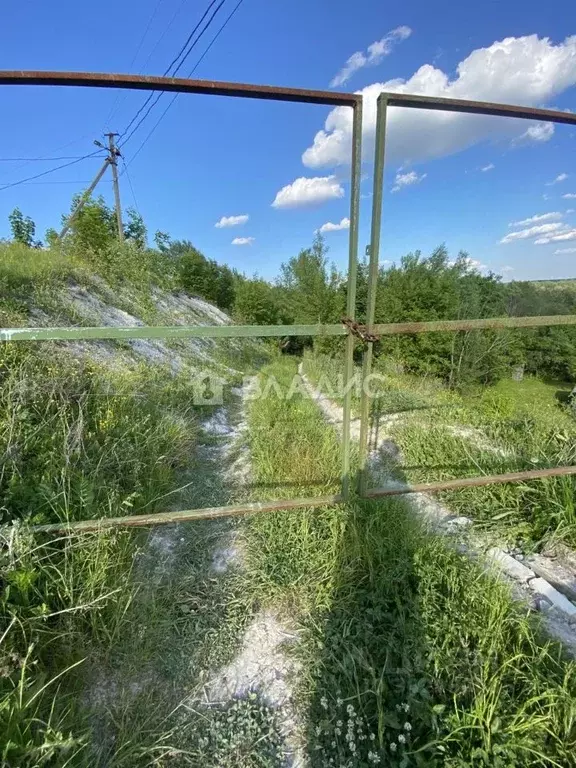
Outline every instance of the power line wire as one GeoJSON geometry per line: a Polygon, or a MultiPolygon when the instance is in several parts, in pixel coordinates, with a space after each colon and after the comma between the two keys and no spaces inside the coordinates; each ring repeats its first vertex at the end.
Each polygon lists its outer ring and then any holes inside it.
{"type": "MultiPolygon", "coordinates": [[[[60,180],[56,181],[39,181],[21,182],[22,185],[40,185],[77,184],[75,185],[84,184],[89,184],[93,180],[60,180]]],[[[113,181],[110,179],[102,179],[99,183],[110,183],[113,181]]]]}
{"type": "MultiPolygon", "coordinates": [[[[231,20],[241,5],[244,0],[239,1],[219,29],[188,75],[189,78],[195,71],[212,47],[220,35],[231,20]]],[[[138,149],[130,159],[127,164],[124,160],[125,168],[127,172],[127,166],[133,162],[144,146],[153,134],[173,104],[180,94],[176,93],[173,97],[160,117],[141,144],[138,149]]]]}
{"type": "MultiPolygon", "coordinates": [[[[192,38],[195,34],[217,0],[211,0],[206,10],[188,37],[186,41],[179,51],[177,55],[163,73],[163,76],[167,76],[174,65],[186,50],[192,38]]],[[[124,130],[121,134],[122,137],[129,131],[131,127],[146,108],[152,99],[154,99],[155,93],[151,92],[124,130]]],[[[164,92],[161,92],[146,113],[143,119],[148,115],[150,111],[162,96],[164,92]]],[[[178,66],[171,76],[175,75],[184,62],[185,58],[178,66]]],[[[190,48],[186,55],[187,57],[196,43],[195,42],[190,48]]],[[[221,0],[220,5],[217,10],[219,9],[225,0],[221,0]]]]}
{"type": "Polygon", "coordinates": [[[31,162],[40,161],[42,162],[67,160],[78,159],[84,159],[85,156],[61,156],[57,157],[40,157],[24,158],[20,157],[10,158],[0,158],[0,162],[31,162]]]}
{"type": "Polygon", "coordinates": [[[122,156],[122,160],[124,168],[124,173],[126,174],[131,192],[135,208],[139,216],[141,216],[131,179],[126,163],[122,156]]]}
{"type": "Polygon", "coordinates": [[[100,154],[100,150],[96,150],[96,151],[56,167],[30,177],[4,185],[0,187],[0,191],[29,182],[62,169],[76,164],[84,160],[100,154]]]}
{"type": "MultiPolygon", "coordinates": [[[[135,52],[129,65],[128,72],[132,69],[150,29],[150,28],[155,17],[162,2],[162,0],[158,0],[151,15],[149,18],[147,25],[141,37],[135,52]]],[[[125,99],[126,95],[123,91],[119,91],[116,95],[116,98],[105,121],[105,125],[109,127],[113,116],[117,113],[120,103],[125,99]]]]}
{"type": "Polygon", "coordinates": [[[188,0],[181,0],[181,2],[177,8],[168,24],[151,50],[148,55],[141,67],[142,71],[146,66],[169,30],[177,17],[188,0]]]}
{"type": "MultiPolygon", "coordinates": [[[[205,12],[197,24],[188,37],[182,49],[169,66],[166,73],[169,72],[179,59],[183,56],[182,60],[174,70],[172,77],[176,74],[184,63],[186,59],[189,55],[192,49],[197,43],[199,38],[194,42],[184,56],[184,51],[188,46],[194,35],[214,5],[217,0],[211,0],[205,12]]],[[[225,0],[222,0],[208,23],[208,26],[222,5],[225,0]]],[[[199,37],[204,33],[202,31],[199,37]]]]}

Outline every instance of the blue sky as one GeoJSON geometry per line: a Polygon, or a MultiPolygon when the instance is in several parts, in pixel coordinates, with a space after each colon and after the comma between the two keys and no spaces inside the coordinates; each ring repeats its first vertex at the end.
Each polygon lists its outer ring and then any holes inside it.
{"type": "MultiPolygon", "coordinates": [[[[576,103],[576,8],[572,0],[551,0],[544,6],[531,0],[469,4],[450,2],[378,3],[371,0],[319,2],[246,0],[196,70],[196,77],[324,89],[337,82],[340,90],[366,90],[365,150],[360,253],[369,241],[374,100],[384,84],[392,90],[575,109],[576,103]]],[[[315,230],[327,223],[345,226],[349,211],[349,110],[203,96],[180,95],[136,157],[132,159],[172,97],[166,94],[124,149],[136,201],[152,234],[157,228],[193,241],[206,255],[251,274],[274,278],[283,262],[311,242],[315,230]],[[234,226],[215,227],[222,217],[249,216],[234,226]]],[[[391,109],[381,258],[391,262],[412,249],[427,253],[444,241],[452,253],[464,248],[477,263],[513,278],[576,277],[576,191],[575,130],[571,127],[391,109]]],[[[163,73],[209,3],[196,0],[125,0],[108,13],[68,0],[52,4],[27,1],[4,8],[1,68],[163,73]]],[[[123,131],[145,98],[145,94],[91,89],[2,86],[1,157],[84,156],[105,130],[123,131]]],[[[0,190],[0,235],[8,235],[7,214],[17,205],[37,222],[39,237],[69,209],[70,200],[96,173],[100,161],[94,157],[31,183],[0,190]]],[[[59,161],[22,163],[0,161],[0,186],[58,166],[59,161]]],[[[236,1],[226,0],[214,23],[181,70],[187,75],[236,1]]],[[[341,268],[347,263],[347,229],[325,232],[331,256],[341,268]]],[[[123,205],[135,205],[126,173],[121,179],[123,205]]],[[[111,199],[110,182],[100,188],[111,199]]]]}

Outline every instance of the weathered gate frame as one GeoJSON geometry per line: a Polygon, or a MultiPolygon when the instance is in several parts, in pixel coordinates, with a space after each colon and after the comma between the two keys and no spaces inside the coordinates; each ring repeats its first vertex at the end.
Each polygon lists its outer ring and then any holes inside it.
{"type": "MultiPolygon", "coordinates": [[[[374,324],[377,280],[378,276],[384,176],[387,112],[389,107],[396,107],[464,113],[479,115],[536,120],[576,125],[576,114],[551,110],[447,98],[382,92],[378,97],[377,107],[370,256],[368,287],[366,327],[369,336],[405,333],[444,332],[479,329],[497,329],[576,324],[576,316],[568,315],[533,317],[512,317],[483,319],[386,324],[374,324]]],[[[367,489],[368,474],[367,470],[370,393],[363,386],[360,409],[361,429],[360,433],[359,492],[362,497],[373,498],[423,491],[431,492],[557,476],[576,475],[576,466],[569,466],[469,478],[411,485],[409,489],[386,488],[386,487],[367,489]]],[[[372,371],[373,341],[368,341],[363,355],[362,380],[365,381],[372,371]]]]}
{"type": "MultiPolygon", "coordinates": [[[[34,526],[35,531],[51,533],[94,530],[118,526],[133,527],[344,503],[350,498],[350,430],[352,395],[350,384],[354,373],[354,323],[323,325],[129,327],[27,328],[0,329],[0,341],[87,340],[154,338],[252,338],[298,336],[346,336],[344,363],[344,380],[345,388],[341,458],[342,464],[341,493],[336,495],[233,505],[227,506],[34,526]]],[[[17,71],[0,71],[0,85],[49,85],[118,88],[204,94],[349,107],[353,110],[348,281],[346,314],[349,321],[355,318],[362,127],[362,95],[356,94],[174,78],[97,73],[17,71]]],[[[576,125],[576,115],[557,111],[447,99],[384,93],[378,98],[367,317],[365,330],[369,336],[442,331],[561,325],[576,325],[576,315],[384,324],[374,324],[382,208],[386,122],[387,108],[391,106],[452,111],[564,123],[576,125]]],[[[372,497],[482,485],[562,475],[576,475],[576,466],[561,467],[417,485],[402,489],[379,488],[366,490],[370,396],[362,386],[359,491],[361,496],[372,497]]],[[[373,340],[367,340],[363,358],[363,382],[367,379],[372,367],[373,340]]]]}

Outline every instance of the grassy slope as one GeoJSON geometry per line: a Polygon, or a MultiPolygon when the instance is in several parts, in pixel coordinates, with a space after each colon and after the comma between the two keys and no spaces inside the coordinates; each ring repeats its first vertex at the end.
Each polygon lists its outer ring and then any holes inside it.
{"type": "MultiPolygon", "coordinates": [[[[410,482],[421,482],[552,466],[569,465],[576,463],[576,422],[560,402],[570,389],[568,385],[543,382],[530,377],[521,382],[503,381],[494,386],[472,390],[462,395],[448,390],[436,380],[386,372],[379,398],[373,403],[373,413],[381,416],[396,415],[397,419],[386,428],[402,451],[403,463],[395,471],[410,482]]],[[[574,500],[574,481],[570,478],[557,478],[544,481],[468,489],[442,495],[449,506],[493,529],[511,543],[518,540],[528,547],[539,546],[555,536],[576,547],[576,508],[574,500]]],[[[317,382],[323,375],[334,381],[337,363],[327,358],[306,359],[306,371],[317,382]]]]}
{"type": "MultiPolygon", "coordinates": [[[[4,529],[0,562],[2,582],[0,640],[0,763],[17,766],[94,764],[95,757],[87,745],[97,740],[83,694],[98,667],[108,668],[131,654],[135,666],[146,664],[174,629],[198,643],[199,617],[187,620],[172,599],[191,592],[204,593],[189,562],[178,588],[170,577],[154,593],[155,616],[140,597],[145,576],[135,568],[143,534],[124,531],[57,538],[32,537],[20,531],[4,529]]],[[[3,522],[19,519],[42,522],[154,511],[166,508],[165,494],[178,485],[182,470],[190,468],[198,436],[199,409],[193,409],[189,374],[175,375],[165,367],[134,362],[129,365],[108,365],[91,356],[87,345],[83,357],[56,343],[2,345],[0,354],[0,452],[3,458],[0,476],[0,504],[3,522]]],[[[172,288],[169,270],[157,268],[152,255],[125,248],[101,255],[35,251],[16,245],[0,247],[0,321],[4,326],[37,324],[38,319],[66,324],[82,322],[62,300],[70,280],[97,295],[106,281],[117,305],[149,322],[159,317],[150,299],[152,287],[172,288]]],[[[115,712],[117,764],[141,764],[138,759],[162,734],[161,718],[137,718],[134,705],[115,712]]],[[[206,474],[198,473],[194,486],[203,487],[206,474]]],[[[203,558],[195,557],[195,568],[200,568],[203,558]]],[[[199,555],[196,542],[189,555],[199,555]]]]}
{"type": "MultiPolygon", "coordinates": [[[[281,604],[304,629],[304,639],[298,652],[304,664],[299,689],[307,727],[307,744],[312,766],[363,766],[375,764],[406,766],[573,766],[576,743],[575,666],[562,660],[559,649],[541,638],[529,619],[512,602],[506,588],[436,538],[425,535],[401,502],[371,503],[355,501],[345,507],[272,514],[252,519],[247,525],[246,587],[261,604],[281,604]]],[[[301,468],[300,455],[316,457],[316,471],[328,476],[338,473],[337,439],[331,429],[319,420],[316,405],[298,396],[290,402],[255,400],[251,415],[254,481],[297,476],[301,468]]],[[[266,370],[287,385],[296,368],[293,360],[282,360],[266,370]]],[[[295,495],[309,492],[304,484],[291,490],[295,495]]]]}

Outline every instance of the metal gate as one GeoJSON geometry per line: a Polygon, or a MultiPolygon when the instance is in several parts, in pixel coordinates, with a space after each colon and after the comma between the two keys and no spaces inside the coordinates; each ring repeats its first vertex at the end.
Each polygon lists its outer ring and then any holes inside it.
{"type": "MultiPolygon", "coordinates": [[[[95,340],[194,338],[253,338],[299,336],[342,336],[344,343],[344,398],[341,458],[341,491],[338,495],[241,504],[221,507],[164,512],[35,526],[31,530],[52,533],[93,530],[118,526],[133,527],[344,503],[351,497],[350,430],[355,337],[360,336],[365,343],[361,380],[365,382],[371,371],[374,341],[378,336],[395,334],[562,325],[576,325],[576,315],[537,317],[511,317],[458,321],[382,324],[374,324],[381,224],[387,111],[389,107],[430,109],[546,121],[576,125],[576,115],[557,111],[429,97],[383,93],[378,99],[367,311],[366,326],[358,326],[355,320],[362,125],[362,96],[355,94],[173,78],[95,73],[0,71],[0,85],[49,85],[95,87],[163,91],[339,106],[352,109],[352,124],[350,219],[346,322],[325,325],[126,327],[12,328],[0,329],[0,341],[95,340]]],[[[402,489],[379,488],[367,489],[367,469],[370,396],[363,385],[361,401],[360,466],[358,491],[360,496],[370,498],[423,491],[433,491],[562,475],[576,475],[576,466],[561,467],[416,485],[402,489]]]]}

